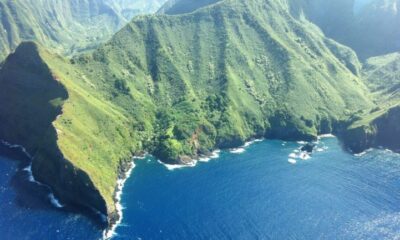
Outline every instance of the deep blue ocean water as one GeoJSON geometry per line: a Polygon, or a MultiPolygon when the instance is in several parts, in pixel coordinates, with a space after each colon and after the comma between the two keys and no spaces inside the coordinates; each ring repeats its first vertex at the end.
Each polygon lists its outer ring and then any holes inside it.
{"type": "MultiPolygon", "coordinates": [[[[124,208],[124,217],[121,224],[116,230],[115,240],[138,239],[222,239],[396,239],[400,239],[400,155],[383,150],[374,150],[362,156],[353,156],[343,151],[335,138],[322,139],[320,146],[323,151],[314,153],[309,160],[298,159],[296,165],[288,162],[289,155],[301,145],[297,143],[285,143],[281,141],[264,141],[253,144],[242,154],[221,152],[220,157],[207,163],[199,163],[196,167],[179,169],[171,171],[151,157],[143,160],[137,160],[133,173],[126,183],[121,201],[124,208]]],[[[1,239],[98,239],[102,232],[88,218],[75,214],[56,210],[45,200],[29,191],[29,187],[21,187],[24,176],[14,177],[17,169],[15,162],[3,159],[0,163],[0,229],[1,239]],[[27,207],[33,201],[33,206],[27,207]]]]}

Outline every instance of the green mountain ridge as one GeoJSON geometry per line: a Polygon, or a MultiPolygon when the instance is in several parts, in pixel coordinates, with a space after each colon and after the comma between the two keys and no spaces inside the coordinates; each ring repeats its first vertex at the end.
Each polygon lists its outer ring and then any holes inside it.
{"type": "MultiPolygon", "coordinates": [[[[376,105],[385,102],[386,91],[396,91],[379,87],[382,72],[388,72],[386,81],[396,86],[398,75],[392,74],[397,68],[397,55],[371,59],[363,67],[353,50],[330,39],[304,15],[293,9],[299,2],[284,0],[254,0],[250,1],[224,0],[218,3],[183,14],[163,14],[136,17],[104,44],[92,51],[67,59],[52,53],[34,43],[23,43],[6,60],[0,70],[0,139],[24,145],[33,156],[33,171],[36,178],[49,185],[64,203],[92,208],[108,216],[109,225],[119,218],[115,205],[115,188],[117,179],[122,176],[133,156],[149,152],[168,164],[187,164],[193,159],[210,154],[215,148],[231,148],[241,146],[248,140],[258,137],[289,140],[315,140],[319,134],[338,133],[346,144],[353,149],[366,146],[365,131],[358,132],[357,122],[364,121],[363,126],[370,126],[370,120],[382,116],[376,105]]],[[[390,106],[383,108],[391,117],[379,120],[379,125],[393,126],[391,119],[397,119],[397,111],[390,106]]],[[[389,101],[396,102],[396,96],[389,101]]]]}
{"type": "Polygon", "coordinates": [[[400,28],[398,27],[400,23],[400,14],[398,10],[400,4],[400,0],[372,0],[365,3],[356,11],[353,10],[357,1],[353,0],[293,0],[293,10],[299,14],[299,10],[311,21],[320,27],[327,36],[353,49],[363,61],[371,57],[388,54],[396,51],[400,51],[400,28]]]}
{"type": "Polygon", "coordinates": [[[221,1],[222,0],[168,0],[158,11],[159,14],[165,14],[172,15],[188,13],[192,12],[198,9],[221,1]]]}
{"type": "Polygon", "coordinates": [[[145,13],[155,12],[163,2],[162,0],[142,1],[144,0],[71,0],[67,1],[63,0],[20,0],[16,1],[12,0],[0,0],[0,62],[23,41],[35,41],[59,53],[70,54],[94,47],[107,40],[118,30],[131,20],[134,15],[145,13]]]}

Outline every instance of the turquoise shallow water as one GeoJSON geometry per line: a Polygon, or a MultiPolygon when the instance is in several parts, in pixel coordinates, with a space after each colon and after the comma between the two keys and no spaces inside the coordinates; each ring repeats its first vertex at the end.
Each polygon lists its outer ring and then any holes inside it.
{"type": "MultiPolygon", "coordinates": [[[[199,163],[196,167],[170,170],[151,158],[136,161],[136,166],[131,177],[127,180],[122,198],[122,204],[125,208],[122,223],[116,230],[115,240],[136,239],[389,239],[400,239],[400,155],[382,150],[374,150],[362,156],[356,157],[343,151],[335,138],[328,138],[319,143],[322,151],[314,153],[309,160],[297,160],[297,164],[289,164],[288,159],[290,154],[301,145],[297,143],[285,143],[281,141],[264,141],[253,144],[241,154],[221,152],[220,157],[207,163],[199,163]]],[[[8,239],[98,239],[102,233],[90,219],[76,214],[56,210],[38,193],[36,197],[28,187],[22,187],[24,176],[16,177],[17,168],[14,161],[4,160],[0,162],[0,206],[2,210],[0,218],[0,233],[8,239]],[[27,204],[34,202],[33,206],[28,207],[20,202],[27,204]]]]}

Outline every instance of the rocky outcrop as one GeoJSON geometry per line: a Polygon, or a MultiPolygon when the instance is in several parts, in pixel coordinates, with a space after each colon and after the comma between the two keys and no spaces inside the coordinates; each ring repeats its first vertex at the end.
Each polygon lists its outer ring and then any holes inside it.
{"type": "Polygon", "coordinates": [[[93,209],[105,215],[108,213],[105,201],[93,184],[87,174],[74,166],[63,156],[57,144],[57,132],[52,123],[62,112],[63,102],[68,98],[68,94],[62,84],[55,79],[52,73],[40,56],[36,45],[32,43],[23,43],[15,53],[9,56],[0,72],[0,138],[10,143],[24,146],[32,157],[32,170],[36,180],[50,187],[56,196],[62,203],[79,208],[83,207],[93,209]]]}
{"type": "Polygon", "coordinates": [[[341,133],[339,136],[343,143],[345,147],[355,153],[359,153],[369,148],[374,147],[381,147],[390,149],[397,152],[400,152],[400,127],[399,123],[400,117],[400,106],[397,106],[390,109],[383,114],[374,119],[368,123],[355,127],[351,127],[341,133]]]}

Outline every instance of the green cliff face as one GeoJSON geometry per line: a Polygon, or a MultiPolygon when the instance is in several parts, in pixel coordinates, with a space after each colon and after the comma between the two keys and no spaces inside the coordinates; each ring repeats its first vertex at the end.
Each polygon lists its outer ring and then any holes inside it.
{"type": "MultiPolygon", "coordinates": [[[[18,48],[15,53],[9,56],[0,71],[0,121],[2,125],[0,132],[1,138],[11,143],[17,143],[23,145],[34,158],[32,169],[36,179],[50,186],[55,193],[64,203],[89,207],[110,215],[115,213],[112,196],[117,173],[116,170],[100,176],[105,179],[110,178],[108,190],[101,187],[92,181],[97,180],[95,175],[104,173],[99,161],[96,169],[92,168],[92,173],[85,167],[89,158],[85,152],[89,151],[89,145],[85,145],[84,133],[97,126],[86,127],[91,123],[91,116],[102,116],[101,112],[95,113],[83,112],[82,108],[86,107],[92,111],[97,110],[89,106],[83,106],[89,96],[85,91],[80,92],[77,83],[72,84],[64,74],[66,74],[75,80],[73,69],[68,68],[68,64],[64,60],[41,49],[33,43],[23,43],[18,48]],[[76,147],[81,149],[75,153],[76,147]],[[73,111],[73,116],[68,115],[73,111]],[[75,101],[72,105],[70,101],[75,101]]],[[[92,141],[90,147],[101,148],[92,141]]],[[[103,117],[102,121],[109,121],[108,117],[103,117]]],[[[107,161],[106,156],[103,156],[103,161],[107,161]]],[[[107,147],[100,150],[106,151],[107,147]]],[[[96,158],[92,154],[90,158],[96,158]]],[[[124,159],[120,155],[119,160],[124,159]]],[[[103,108],[105,112],[108,108],[103,108]]],[[[101,140],[101,136],[96,139],[101,140]]]]}
{"type": "Polygon", "coordinates": [[[213,149],[235,147],[254,137],[278,138],[291,140],[314,139],[318,134],[332,132],[337,123],[348,119],[353,113],[373,106],[368,91],[361,79],[361,66],[352,50],[326,38],[316,26],[299,16],[294,16],[290,10],[290,1],[280,0],[267,1],[261,0],[246,1],[224,0],[219,3],[185,15],[161,15],[137,17],[120,31],[108,42],[91,53],[84,54],[67,61],[32,44],[24,44],[6,60],[1,70],[0,87],[3,92],[0,97],[1,122],[0,137],[10,142],[24,144],[35,154],[33,165],[36,177],[53,188],[61,199],[81,205],[90,205],[112,217],[115,213],[114,190],[121,167],[133,154],[147,151],[169,163],[183,163],[200,155],[209,154],[213,149]],[[44,85],[52,89],[44,94],[41,89],[44,85]],[[77,191],[82,197],[74,201],[77,191]]]}
{"type": "Polygon", "coordinates": [[[378,107],[376,107],[370,111],[353,117],[353,120],[342,136],[344,142],[353,152],[360,152],[371,147],[384,147],[399,151],[400,147],[398,144],[400,141],[400,131],[398,125],[400,117],[400,54],[394,53],[388,55],[371,58],[367,60],[363,68],[363,77],[371,91],[378,107]]]}
{"type": "Polygon", "coordinates": [[[91,48],[108,39],[118,30],[131,20],[132,16],[142,13],[147,13],[156,11],[163,1],[161,0],[120,0],[116,1],[106,0],[20,0],[16,1],[12,0],[0,0],[0,62],[23,41],[36,41],[49,48],[60,53],[69,54],[91,48]]]}

